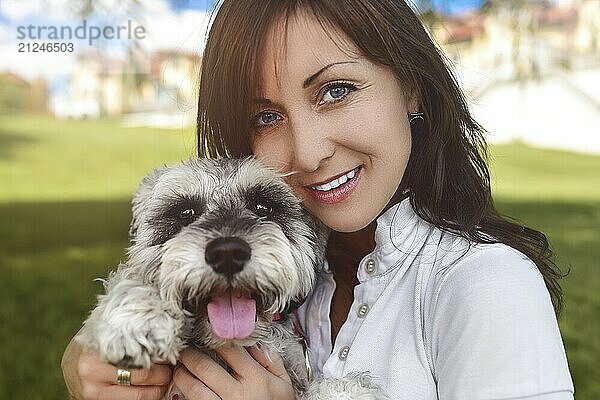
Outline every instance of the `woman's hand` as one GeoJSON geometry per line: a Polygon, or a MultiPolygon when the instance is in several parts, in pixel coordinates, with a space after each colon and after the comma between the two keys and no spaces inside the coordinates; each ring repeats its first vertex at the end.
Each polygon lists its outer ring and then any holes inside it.
{"type": "Polygon", "coordinates": [[[117,384],[117,368],[100,360],[94,352],[85,350],[72,339],[64,353],[61,364],[65,382],[72,400],[86,400],[90,399],[99,400],[107,399],[114,400],[129,400],[133,399],[148,400],[160,400],[166,392],[170,383],[172,375],[171,366],[154,364],[150,369],[136,370],[131,370],[131,386],[121,386],[117,384]]]}
{"type": "Polygon", "coordinates": [[[195,348],[189,348],[183,351],[180,357],[180,364],[175,369],[173,376],[174,383],[189,400],[250,400],[254,399],[263,400],[294,400],[295,396],[290,377],[284,367],[283,362],[279,354],[267,353],[256,347],[245,348],[237,346],[219,348],[216,352],[227,364],[231,370],[230,373],[208,356],[195,348]]]}

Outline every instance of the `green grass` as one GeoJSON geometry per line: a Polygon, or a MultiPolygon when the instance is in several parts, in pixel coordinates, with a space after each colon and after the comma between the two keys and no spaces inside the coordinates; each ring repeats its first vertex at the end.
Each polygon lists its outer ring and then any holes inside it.
{"type": "Polygon", "coordinates": [[[597,270],[600,265],[600,156],[576,154],[567,152],[535,149],[522,145],[494,146],[490,152],[492,180],[497,207],[503,214],[510,216],[524,224],[542,231],[547,235],[555,252],[557,263],[565,272],[570,270],[569,274],[562,282],[565,300],[565,307],[559,322],[576,391],[576,399],[600,399],[600,382],[597,378],[600,365],[600,275],[597,270]]]}
{"type": "MultiPolygon", "coordinates": [[[[66,395],[59,366],[62,351],[95,302],[95,294],[101,292],[101,285],[92,279],[102,276],[124,258],[130,214],[129,198],[142,176],[154,166],[179,160],[193,153],[194,138],[191,130],[174,131],[122,128],[114,121],[55,121],[46,117],[18,116],[0,117],[0,344],[0,399],[65,399],[66,395]]],[[[600,399],[600,384],[596,377],[600,367],[600,275],[597,271],[600,255],[600,157],[528,148],[522,145],[494,146],[491,152],[492,171],[496,201],[499,211],[547,233],[562,265],[571,268],[571,274],[562,282],[567,304],[559,321],[579,399],[600,399]]]]}
{"type": "Polygon", "coordinates": [[[132,189],[146,172],[163,163],[172,163],[195,154],[195,141],[193,129],[166,130],[145,128],[124,128],[116,121],[107,120],[93,121],[64,121],[51,119],[47,117],[26,115],[10,117],[0,115],[0,181],[4,187],[0,189],[0,202],[61,200],[124,199],[130,196],[132,189]]]}
{"type": "Polygon", "coordinates": [[[92,280],[105,275],[109,268],[116,266],[123,257],[123,250],[127,240],[127,222],[130,216],[128,201],[105,201],[17,203],[0,205],[0,261],[0,342],[2,346],[0,353],[0,399],[67,399],[59,365],[62,353],[69,339],[79,328],[84,317],[94,304],[94,293],[100,293],[101,284],[92,280]]]}
{"type": "Polygon", "coordinates": [[[600,203],[600,156],[579,154],[561,151],[536,149],[519,144],[493,146],[489,152],[490,170],[495,199],[511,201],[548,201],[585,203],[600,203]]]}

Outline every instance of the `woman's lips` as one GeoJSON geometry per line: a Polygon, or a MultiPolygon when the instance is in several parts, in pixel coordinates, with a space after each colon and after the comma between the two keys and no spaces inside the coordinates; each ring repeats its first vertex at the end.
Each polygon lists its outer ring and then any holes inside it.
{"type": "Polygon", "coordinates": [[[363,167],[359,166],[354,170],[355,172],[354,176],[346,181],[346,182],[335,188],[324,191],[315,189],[307,185],[306,189],[311,196],[318,202],[326,204],[333,204],[341,202],[348,198],[356,187],[362,174],[363,167]]]}

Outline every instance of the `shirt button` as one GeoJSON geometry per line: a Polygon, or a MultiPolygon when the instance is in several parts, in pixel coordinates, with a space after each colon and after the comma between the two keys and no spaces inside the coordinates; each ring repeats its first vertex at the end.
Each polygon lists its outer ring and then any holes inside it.
{"type": "Polygon", "coordinates": [[[376,270],[376,264],[374,260],[372,259],[368,259],[365,266],[365,269],[368,274],[371,274],[375,272],[376,270]]]}
{"type": "Polygon", "coordinates": [[[367,314],[369,310],[369,306],[366,304],[362,304],[359,308],[357,313],[359,318],[364,318],[367,314]]]}
{"type": "Polygon", "coordinates": [[[341,348],[339,352],[339,359],[343,361],[345,361],[348,355],[350,349],[349,346],[345,346],[341,348]]]}

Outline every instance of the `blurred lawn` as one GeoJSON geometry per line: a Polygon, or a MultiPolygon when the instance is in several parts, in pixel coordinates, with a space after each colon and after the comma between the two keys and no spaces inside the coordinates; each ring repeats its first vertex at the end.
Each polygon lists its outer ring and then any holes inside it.
{"type": "Polygon", "coordinates": [[[147,128],[124,128],[116,121],[105,120],[95,121],[56,120],[41,116],[22,116],[10,117],[0,115],[0,180],[3,184],[0,190],[0,203],[27,201],[40,202],[62,200],[68,201],[98,199],[128,199],[142,176],[153,168],[164,163],[173,163],[195,154],[195,139],[193,129],[179,130],[166,130],[147,128]]]}
{"type": "MultiPolygon", "coordinates": [[[[194,153],[194,131],[122,128],[115,121],[58,121],[38,116],[0,116],[0,344],[0,399],[66,399],[66,390],[63,385],[59,364],[64,347],[94,304],[102,285],[93,281],[124,258],[130,214],[129,197],[141,178],[155,166],[186,158],[194,153]]],[[[600,365],[600,275],[596,270],[600,257],[600,156],[586,156],[563,152],[533,149],[520,145],[492,147],[491,158],[496,202],[500,211],[548,234],[562,266],[571,267],[571,273],[563,282],[566,304],[560,323],[578,399],[600,399],[600,383],[597,378],[600,365]]]]}

